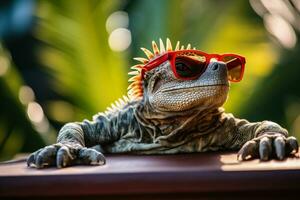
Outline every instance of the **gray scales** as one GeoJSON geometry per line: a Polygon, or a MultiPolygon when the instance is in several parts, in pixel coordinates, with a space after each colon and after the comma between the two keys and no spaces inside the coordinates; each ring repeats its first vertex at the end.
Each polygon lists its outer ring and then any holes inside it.
{"type": "MultiPolygon", "coordinates": [[[[204,72],[198,78],[190,80],[181,80],[175,77],[168,60],[151,70],[143,71],[145,65],[167,52],[173,51],[171,43],[168,38],[165,46],[160,38],[160,48],[152,41],[153,52],[142,48],[148,58],[135,58],[142,63],[132,67],[133,71],[128,74],[134,76],[128,80],[132,82],[129,87],[128,96],[125,96],[105,112],[95,115],[92,121],[88,121],[69,123],[62,127],[57,138],[57,143],[40,149],[30,155],[27,160],[28,166],[33,166],[37,168],[43,168],[47,166],[55,166],[59,168],[77,164],[100,165],[106,164],[103,153],[165,154],[169,154],[229,150],[239,150],[237,159],[244,160],[251,158],[259,158],[264,161],[273,158],[281,160],[288,156],[298,152],[298,143],[295,137],[288,137],[288,131],[274,122],[266,121],[251,123],[244,119],[238,119],[231,114],[225,113],[222,106],[228,98],[229,84],[226,63],[217,61],[210,62],[204,72]]],[[[190,44],[186,48],[177,42],[175,50],[191,49],[190,44]]]]}

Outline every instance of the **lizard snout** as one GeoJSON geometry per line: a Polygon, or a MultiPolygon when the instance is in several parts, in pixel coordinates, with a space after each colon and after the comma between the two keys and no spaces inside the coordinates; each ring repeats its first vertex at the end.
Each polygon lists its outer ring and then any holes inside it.
{"type": "Polygon", "coordinates": [[[222,84],[228,85],[227,72],[226,64],[223,62],[210,62],[207,68],[203,74],[199,77],[198,81],[200,81],[202,85],[224,85],[222,84]]]}
{"type": "Polygon", "coordinates": [[[226,64],[223,62],[212,62],[208,65],[208,69],[206,70],[216,71],[220,70],[224,70],[225,69],[226,71],[226,64]]]}

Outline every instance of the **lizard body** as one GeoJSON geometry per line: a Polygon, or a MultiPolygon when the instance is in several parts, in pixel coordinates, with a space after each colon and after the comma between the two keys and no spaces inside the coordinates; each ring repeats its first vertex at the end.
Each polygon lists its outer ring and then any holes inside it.
{"type": "MultiPolygon", "coordinates": [[[[28,159],[28,166],[33,164],[38,168],[42,168],[48,165],[54,165],[61,167],[76,164],[105,164],[105,159],[102,153],[125,153],[148,154],[168,154],[225,150],[240,150],[239,155],[244,161],[250,157],[258,157],[264,161],[274,156],[281,159],[290,154],[298,152],[298,143],[294,137],[288,137],[288,131],[274,122],[268,121],[251,123],[246,120],[236,118],[231,114],[225,113],[222,107],[228,96],[229,86],[227,67],[224,62],[215,61],[208,64],[201,76],[190,80],[181,80],[175,77],[171,70],[171,64],[168,60],[150,70],[145,70],[145,65],[167,52],[172,52],[171,42],[167,39],[166,48],[160,39],[160,49],[153,42],[153,53],[146,49],[142,48],[148,58],[136,58],[144,64],[132,66],[136,70],[130,74],[134,75],[130,80],[134,82],[129,86],[129,98],[125,97],[116,103],[117,105],[105,112],[95,115],[92,121],[85,120],[81,122],[68,123],[60,130],[56,144],[45,147],[31,154],[28,159]]],[[[178,42],[174,51],[179,50],[178,42]]],[[[190,50],[190,45],[186,48],[190,50]]]]}

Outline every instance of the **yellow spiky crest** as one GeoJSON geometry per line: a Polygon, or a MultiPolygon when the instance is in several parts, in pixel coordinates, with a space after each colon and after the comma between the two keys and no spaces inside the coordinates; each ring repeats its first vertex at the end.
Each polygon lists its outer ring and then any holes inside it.
{"type": "MultiPolygon", "coordinates": [[[[103,113],[106,115],[108,115],[118,111],[122,110],[122,108],[128,104],[128,103],[132,100],[127,97],[129,96],[123,95],[124,96],[118,99],[118,100],[111,104],[111,106],[107,108],[105,112],[103,113]]],[[[95,120],[95,117],[98,115],[95,115],[94,118],[95,120]]]]}
{"type": "MultiPolygon", "coordinates": [[[[144,58],[138,57],[133,59],[142,63],[138,64],[131,67],[132,71],[128,73],[128,74],[132,76],[129,80],[130,84],[128,88],[128,98],[127,98],[129,101],[142,99],[143,95],[143,78],[141,72],[143,70],[148,70],[144,68],[146,64],[155,59],[167,51],[173,51],[172,46],[172,44],[169,38],[166,39],[166,44],[163,43],[162,39],[159,39],[159,49],[156,42],[152,40],[152,51],[148,49],[142,47],[141,49],[145,54],[148,58],[144,58]]],[[[181,47],[179,42],[178,40],[174,49],[176,51],[180,50],[191,49],[191,45],[189,43],[186,48],[182,45],[181,47]]]]}
{"type": "Polygon", "coordinates": [[[178,51],[180,46],[180,42],[178,40],[175,47],[175,51],[178,51]]]}
{"type": "Polygon", "coordinates": [[[170,38],[167,38],[166,43],[166,47],[167,51],[172,51],[172,45],[170,40],[168,39],[170,38]]]}
{"type": "Polygon", "coordinates": [[[152,59],[154,56],[152,52],[147,49],[142,47],[141,50],[145,53],[148,58],[148,59],[152,59]]]}
{"type": "Polygon", "coordinates": [[[163,42],[161,38],[159,39],[160,47],[160,53],[164,53],[165,51],[165,47],[163,42]]]}
{"type": "Polygon", "coordinates": [[[192,49],[191,48],[191,44],[187,44],[189,45],[185,48],[188,50],[192,49]]]}
{"type": "Polygon", "coordinates": [[[148,63],[149,59],[146,58],[136,57],[134,58],[133,59],[140,62],[144,64],[148,63]]]}
{"type": "Polygon", "coordinates": [[[152,45],[153,51],[155,55],[158,55],[160,52],[155,41],[152,41],[152,45]]]}

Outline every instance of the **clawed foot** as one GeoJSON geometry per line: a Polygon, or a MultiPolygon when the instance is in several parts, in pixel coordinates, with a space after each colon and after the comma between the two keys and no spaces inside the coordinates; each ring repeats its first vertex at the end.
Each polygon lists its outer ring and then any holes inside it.
{"type": "Polygon", "coordinates": [[[277,133],[266,133],[245,143],[238,153],[238,160],[247,160],[253,158],[259,158],[264,161],[268,160],[272,158],[277,158],[278,160],[282,160],[287,156],[296,154],[298,151],[298,143],[295,137],[289,137],[287,138],[281,134],[277,133]]]}
{"type": "Polygon", "coordinates": [[[72,144],[64,144],[59,143],[47,146],[43,148],[38,150],[30,155],[27,160],[27,166],[34,166],[37,168],[43,168],[47,166],[57,166],[57,168],[60,168],[76,164],[93,165],[105,165],[105,158],[103,154],[95,150],[96,149],[87,148],[72,144]]]}

